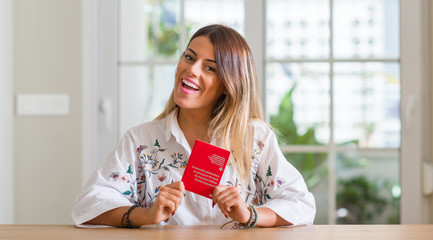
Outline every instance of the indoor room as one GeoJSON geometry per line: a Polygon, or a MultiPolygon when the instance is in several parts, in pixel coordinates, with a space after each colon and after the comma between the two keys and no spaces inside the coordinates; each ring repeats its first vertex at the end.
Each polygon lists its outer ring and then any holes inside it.
{"type": "MultiPolygon", "coordinates": [[[[221,24],[232,29],[245,39],[251,51],[257,82],[257,100],[262,106],[264,124],[275,133],[278,154],[299,172],[308,191],[314,196],[315,214],[313,222],[299,224],[317,226],[359,225],[428,226],[429,233],[433,233],[433,30],[433,1],[427,0],[0,0],[0,174],[0,226],[57,225],[73,227],[76,223],[72,212],[80,194],[97,169],[114,154],[133,128],[158,118],[166,106],[176,85],[178,69],[197,31],[206,25],[221,24]]],[[[289,183],[281,169],[282,176],[266,183],[271,190],[289,183]]],[[[136,187],[122,193],[131,197],[142,192],[138,177],[133,181],[136,187]]],[[[106,176],[115,181],[130,182],[121,171],[106,176]]],[[[149,202],[144,198],[134,203],[141,207],[152,207],[156,198],[149,202]]],[[[153,167],[165,168],[164,159],[153,156],[153,167]]],[[[165,180],[167,175],[149,171],[150,176],[165,180]]],[[[252,179],[257,183],[273,175],[269,171],[263,179],[252,179]]],[[[264,202],[272,198],[265,190],[263,194],[264,202]]],[[[261,200],[254,198],[252,205],[260,206],[261,200]]],[[[252,220],[255,207],[248,207],[252,220]]],[[[241,186],[237,179],[228,185],[241,186]]],[[[193,145],[189,149],[182,159],[189,156],[193,145]]]]}

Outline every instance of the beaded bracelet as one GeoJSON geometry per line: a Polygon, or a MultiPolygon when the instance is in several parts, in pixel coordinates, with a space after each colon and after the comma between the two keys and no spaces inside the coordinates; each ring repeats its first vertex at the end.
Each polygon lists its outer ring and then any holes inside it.
{"type": "MultiPolygon", "coordinates": [[[[251,228],[256,226],[258,220],[258,216],[257,212],[255,208],[251,203],[248,207],[248,209],[250,212],[250,218],[246,223],[242,223],[236,222],[231,229],[244,229],[251,228]]],[[[232,220],[222,225],[220,228],[222,228],[228,224],[229,224],[235,221],[236,220],[232,220]]]]}
{"type": "Polygon", "coordinates": [[[251,219],[252,217],[252,224],[249,224],[249,228],[255,227],[257,223],[258,219],[258,214],[256,208],[251,204],[250,203],[249,208],[252,209],[253,213],[251,219]]]}
{"type": "Polygon", "coordinates": [[[246,224],[242,224],[243,226],[243,228],[251,228],[256,226],[258,220],[258,216],[257,212],[255,208],[251,203],[248,208],[250,210],[251,216],[249,220],[246,224]]]}
{"type": "Polygon", "coordinates": [[[127,228],[140,228],[140,226],[133,225],[133,224],[129,218],[129,216],[133,209],[134,209],[139,206],[137,205],[132,205],[128,210],[122,217],[121,224],[122,227],[127,228]],[[123,224],[124,220],[124,218],[126,222],[126,226],[123,224]],[[125,218],[126,216],[126,220],[125,218]]]}

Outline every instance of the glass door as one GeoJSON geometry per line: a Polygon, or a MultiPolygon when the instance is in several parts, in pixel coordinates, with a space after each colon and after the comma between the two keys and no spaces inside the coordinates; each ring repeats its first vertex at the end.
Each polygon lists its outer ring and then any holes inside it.
{"type": "Polygon", "coordinates": [[[401,130],[400,111],[401,90],[400,77],[399,0],[266,0],[266,53],[265,100],[266,114],[271,124],[280,132],[282,149],[288,161],[300,170],[316,198],[317,210],[316,223],[399,223],[399,200],[401,192],[399,179],[401,130]]]}

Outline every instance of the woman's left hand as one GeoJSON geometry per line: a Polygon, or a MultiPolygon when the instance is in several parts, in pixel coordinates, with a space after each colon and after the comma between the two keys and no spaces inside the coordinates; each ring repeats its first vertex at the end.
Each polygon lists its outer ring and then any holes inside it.
{"type": "Polygon", "coordinates": [[[246,223],[250,218],[251,214],[241,197],[237,188],[232,186],[225,186],[219,185],[214,188],[213,195],[213,200],[218,206],[226,217],[229,217],[241,223],[246,223]]]}

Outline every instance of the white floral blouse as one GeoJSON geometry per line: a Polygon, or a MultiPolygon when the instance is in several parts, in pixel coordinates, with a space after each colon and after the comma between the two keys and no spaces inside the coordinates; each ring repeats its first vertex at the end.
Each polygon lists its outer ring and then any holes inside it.
{"type": "MultiPolygon", "coordinates": [[[[161,187],[167,184],[181,180],[190,155],[191,149],[177,122],[177,111],[173,111],[165,120],[156,120],[144,123],[128,130],[118,145],[105,161],[101,163],[76,199],[72,217],[77,226],[85,226],[84,223],[107,211],[123,206],[128,206],[135,204],[145,207],[151,207],[154,203],[161,187]]],[[[219,184],[237,186],[245,203],[270,208],[281,217],[295,225],[312,224],[315,216],[315,203],[313,195],[309,192],[301,175],[284,157],[280,150],[275,136],[269,127],[262,123],[254,122],[255,133],[250,180],[248,186],[242,186],[238,172],[229,162],[219,184]]],[[[190,192],[186,191],[181,204],[174,215],[159,224],[206,225],[221,225],[228,221],[217,206],[212,207],[212,200],[190,192]]]]}

